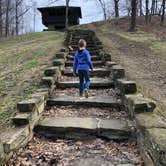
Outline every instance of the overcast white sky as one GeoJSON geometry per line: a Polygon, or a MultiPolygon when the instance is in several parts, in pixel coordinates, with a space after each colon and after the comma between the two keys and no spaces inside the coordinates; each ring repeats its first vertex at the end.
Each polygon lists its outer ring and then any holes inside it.
{"type": "MultiPolygon", "coordinates": [[[[71,0],[70,5],[71,6],[80,6],[82,10],[82,14],[83,18],[80,20],[82,24],[83,23],[87,23],[95,21],[102,20],[103,18],[102,10],[101,10],[100,6],[98,6],[94,0],[71,0]]],[[[42,31],[44,27],[42,24],[41,20],[41,16],[40,12],[38,12],[36,20],[36,31],[42,31]]],[[[43,7],[48,6],[48,4],[47,0],[38,0],[37,3],[37,7],[43,7]]],[[[63,5],[65,4],[64,0],[60,0],[59,2],[55,3],[54,7],[55,6],[59,5],[63,5]]]]}

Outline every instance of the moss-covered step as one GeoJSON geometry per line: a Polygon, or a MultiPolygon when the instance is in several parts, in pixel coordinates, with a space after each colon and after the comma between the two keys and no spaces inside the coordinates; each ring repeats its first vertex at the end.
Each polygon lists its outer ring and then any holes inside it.
{"type": "Polygon", "coordinates": [[[122,140],[127,139],[129,138],[131,134],[131,130],[129,126],[127,121],[123,121],[114,119],[107,120],[92,118],[69,117],[68,117],[48,117],[43,120],[42,119],[36,127],[35,126],[35,131],[43,135],[48,136],[62,138],[84,139],[88,139],[92,136],[93,137],[104,137],[108,139],[122,140]]]}
{"type": "MultiPolygon", "coordinates": [[[[96,78],[91,78],[91,83],[90,87],[93,88],[114,88],[114,82],[108,79],[96,78]]],[[[58,82],[57,85],[58,88],[78,88],[79,86],[79,81],[64,81],[62,82],[58,82]]]]}
{"type": "MultiPolygon", "coordinates": [[[[90,76],[93,77],[109,77],[110,73],[110,70],[105,68],[94,68],[94,70],[92,71],[90,71],[90,76]]],[[[71,69],[68,69],[64,71],[63,75],[68,76],[73,76],[73,73],[71,69]]]]}
{"type": "Polygon", "coordinates": [[[86,98],[82,98],[70,96],[58,95],[60,96],[54,96],[51,98],[47,100],[47,105],[50,106],[60,105],[64,106],[69,105],[78,105],[82,106],[99,107],[108,107],[117,108],[121,105],[121,101],[112,96],[98,96],[86,98]]]}

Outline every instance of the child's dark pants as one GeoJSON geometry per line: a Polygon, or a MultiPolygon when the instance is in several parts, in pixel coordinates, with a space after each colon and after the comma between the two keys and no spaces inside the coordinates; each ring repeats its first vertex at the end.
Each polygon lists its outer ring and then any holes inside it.
{"type": "Polygon", "coordinates": [[[83,95],[84,88],[87,89],[89,89],[90,85],[89,71],[82,70],[78,70],[79,80],[80,84],[79,87],[80,95],[83,95]],[[84,83],[84,79],[85,81],[85,86],[84,83]]]}

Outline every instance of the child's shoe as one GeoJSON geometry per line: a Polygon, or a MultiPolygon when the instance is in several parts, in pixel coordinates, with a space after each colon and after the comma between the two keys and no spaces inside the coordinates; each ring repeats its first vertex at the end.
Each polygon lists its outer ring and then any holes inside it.
{"type": "Polygon", "coordinates": [[[88,98],[89,96],[88,89],[85,89],[85,98],[88,98]]]}

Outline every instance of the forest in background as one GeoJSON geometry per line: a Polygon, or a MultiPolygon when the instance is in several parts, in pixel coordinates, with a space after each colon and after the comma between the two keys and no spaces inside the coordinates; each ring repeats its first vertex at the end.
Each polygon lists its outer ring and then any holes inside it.
{"type": "MultiPolygon", "coordinates": [[[[139,16],[145,16],[145,24],[150,24],[152,20],[152,16],[159,16],[161,19],[161,26],[163,25],[165,14],[165,6],[166,0],[84,0],[87,1],[95,1],[96,5],[99,9],[100,11],[102,8],[103,16],[104,20],[109,20],[113,18],[116,18],[120,17],[127,16],[131,17],[131,24],[129,28],[129,30],[134,31],[136,30],[136,17],[139,16]]],[[[32,32],[36,31],[35,30],[36,21],[37,7],[37,1],[35,0],[0,0],[0,37],[14,36],[17,35],[32,32]],[[30,17],[31,18],[27,18],[29,13],[30,17]],[[30,24],[34,24],[32,25],[30,27],[30,24]]],[[[67,19],[68,17],[68,7],[73,0],[65,0],[63,4],[67,6],[66,13],[66,29],[68,25],[67,19]]],[[[45,6],[54,6],[60,0],[47,0],[46,4],[48,4],[45,6]]]]}

